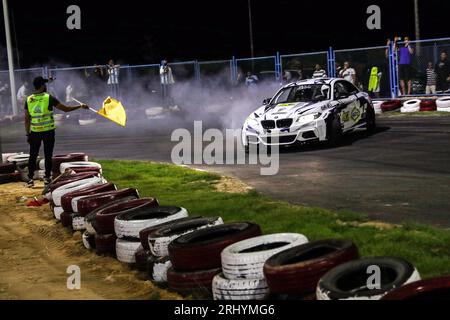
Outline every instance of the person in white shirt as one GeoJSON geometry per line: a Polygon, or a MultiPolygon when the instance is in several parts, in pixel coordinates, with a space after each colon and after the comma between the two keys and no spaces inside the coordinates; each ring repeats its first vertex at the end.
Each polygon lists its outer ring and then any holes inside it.
{"type": "Polygon", "coordinates": [[[344,68],[339,72],[339,76],[344,79],[352,83],[352,84],[356,84],[356,74],[355,69],[350,67],[350,63],[347,61],[345,61],[344,64],[344,68]]]}
{"type": "Polygon", "coordinates": [[[174,104],[174,102],[171,96],[171,87],[175,82],[173,76],[171,67],[168,64],[167,60],[162,60],[160,66],[160,72],[159,70],[162,90],[162,97],[163,103],[165,106],[169,106],[170,104],[174,104]]]}
{"type": "Polygon", "coordinates": [[[318,64],[315,65],[315,70],[313,74],[312,78],[327,78],[327,75],[325,70],[321,68],[322,67],[318,64]]]}
{"type": "Polygon", "coordinates": [[[118,98],[119,92],[119,73],[120,65],[114,64],[114,63],[113,59],[110,59],[107,66],[108,77],[107,84],[111,89],[111,95],[114,97],[118,98]]]}
{"type": "Polygon", "coordinates": [[[27,98],[29,94],[28,89],[28,84],[27,82],[23,82],[22,86],[18,89],[17,96],[16,94],[18,105],[20,106],[24,105],[27,98]]]}

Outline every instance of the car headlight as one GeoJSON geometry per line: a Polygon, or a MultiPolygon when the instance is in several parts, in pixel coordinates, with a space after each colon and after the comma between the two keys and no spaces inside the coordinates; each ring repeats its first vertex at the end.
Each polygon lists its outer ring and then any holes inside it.
{"type": "Polygon", "coordinates": [[[302,116],[299,117],[296,122],[309,122],[313,121],[318,118],[319,118],[321,114],[320,113],[316,113],[314,114],[310,114],[302,116]]]}

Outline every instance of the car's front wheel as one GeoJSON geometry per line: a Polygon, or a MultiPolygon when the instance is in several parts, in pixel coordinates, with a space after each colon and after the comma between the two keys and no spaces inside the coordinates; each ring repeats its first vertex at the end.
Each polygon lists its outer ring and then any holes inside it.
{"type": "Polygon", "coordinates": [[[376,117],[374,109],[372,107],[368,106],[366,110],[366,128],[368,132],[372,132],[375,130],[376,126],[376,117]]]}
{"type": "Polygon", "coordinates": [[[340,117],[339,115],[336,115],[331,121],[328,127],[328,142],[329,146],[334,147],[336,147],[340,145],[342,141],[343,133],[340,117]]]}

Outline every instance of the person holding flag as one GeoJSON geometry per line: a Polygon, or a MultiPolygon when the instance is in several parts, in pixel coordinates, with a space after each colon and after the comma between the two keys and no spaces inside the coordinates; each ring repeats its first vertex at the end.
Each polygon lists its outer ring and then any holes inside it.
{"type": "Polygon", "coordinates": [[[45,177],[44,181],[45,185],[51,184],[52,161],[55,138],[55,123],[53,115],[55,108],[65,112],[70,112],[81,108],[88,109],[88,105],[82,104],[75,106],[67,106],[61,103],[54,97],[48,93],[46,84],[49,80],[39,76],[33,80],[33,84],[35,91],[32,95],[28,96],[25,103],[25,127],[27,139],[30,146],[28,170],[28,179],[27,186],[31,188],[35,185],[33,179],[36,168],[36,163],[42,141],[44,145],[45,165],[45,177]]]}

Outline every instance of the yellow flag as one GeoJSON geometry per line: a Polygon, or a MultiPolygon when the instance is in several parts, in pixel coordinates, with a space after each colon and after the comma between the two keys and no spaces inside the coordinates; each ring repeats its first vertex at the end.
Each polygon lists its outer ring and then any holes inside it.
{"type": "Polygon", "coordinates": [[[103,107],[98,111],[98,114],[120,125],[125,127],[126,123],[126,114],[125,110],[120,101],[110,97],[107,97],[103,103],[103,107]]]}

